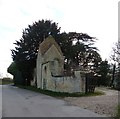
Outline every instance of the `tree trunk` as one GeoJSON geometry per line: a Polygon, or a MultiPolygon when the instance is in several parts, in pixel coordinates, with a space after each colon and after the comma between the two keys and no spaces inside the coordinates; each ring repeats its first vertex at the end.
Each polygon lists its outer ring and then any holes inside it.
{"type": "Polygon", "coordinates": [[[115,77],[115,71],[116,65],[114,63],[113,68],[112,78],[111,85],[109,86],[113,86],[113,84],[115,77]]]}

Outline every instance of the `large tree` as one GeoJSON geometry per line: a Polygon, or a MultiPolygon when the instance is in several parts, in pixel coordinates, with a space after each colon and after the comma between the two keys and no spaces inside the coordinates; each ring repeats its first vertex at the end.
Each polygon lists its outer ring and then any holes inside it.
{"type": "Polygon", "coordinates": [[[22,84],[24,80],[22,78],[21,73],[18,68],[15,61],[14,62],[13,61],[7,69],[7,72],[13,75],[13,81],[15,85],[18,84],[22,84]]]}
{"type": "Polygon", "coordinates": [[[115,85],[114,84],[114,82],[116,78],[116,76],[118,81],[119,80],[120,82],[119,74],[120,76],[120,40],[116,43],[115,44],[113,48],[112,47],[112,52],[110,57],[113,62],[113,66],[112,77],[111,86],[115,85]],[[116,75],[117,72],[117,76],[116,75]]]}
{"type": "MultiPolygon", "coordinates": [[[[119,79],[120,75],[120,40],[116,43],[115,43],[114,47],[112,49],[112,53],[110,57],[112,59],[113,63],[113,68],[112,77],[111,86],[114,86],[114,82],[120,83],[120,77],[119,79]]],[[[119,83],[119,85],[120,85],[120,84],[119,83]]]]}
{"type": "Polygon", "coordinates": [[[60,27],[58,27],[57,23],[53,22],[49,20],[42,20],[37,22],[36,22],[31,25],[28,25],[28,28],[25,28],[25,30],[23,30],[22,37],[19,41],[17,40],[14,44],[16,45],[15,49],[12,50],[12,56],[14,61],[16,61],[16,63],[19,69],[22,73],[24,79],[29,79],[27,80],[28,84],[29,85],[31,78],[32,80],[32,75],[29,74],[33,74],[33,70],[36,65],[36,61],[39,45],[44,39],[45,38],[49,36],[50,34],[54,37],[56,38],[60,33],[60,27]]]}
{"type": "Polygon", "coordinates": [[[101,86],[99,85],[109,86],[110,84],[111,78],[109,74],[110,72],[110,65],[109,65],[107,60],[103,60],[105,61],[101,61],[101,62],[98,69],[99,69],[98,72],[98,73],[100,76],[98,80],[98,85],[101,86]]]}
{"type": "Polygon", "coordinates": [[[50,35],[52,35],[60,46],[65,57],[65,67],[67,68],[79,66],[81,65],[84,68],[86,68],[91,65],[91,67],[96,67],[97,63],[101,60],[100,56],[97,51],[97,48],[93,46],[96,39],[95,37],[92,37],[85,33],[79,33],[73,32],[65,33],[67,32],[60,33],[60,27],[58,27],[58,24],[49,20],[42,20],[37,22],[27,26],[29,27],[24,30],[23,31],[22,37],[19,41],[17,40],[14,44],[16,45],[15,49],[12,49],[12,56],[14,61],[16,62],[17,66],[22,73],[24,79],[27,79],[28,86],[32,78],[33,70],[36,66],[36,61],[39,45],[44,39],[50,35]]]}
{"type": "Polygon", "coordinates": [[[60,39],[62,39],[60,45],[65,56],[65,62],[66,66],[70,68],[71,67],[81,66],[82,67],[85,69],[87,69],[89,67],[91,68],[96,67],[97,63],[101,61],[101,58],[98,52],[96,51],[98,50],[95,46],[94,48],[94,43],[96,40],[96,38],[94,37],[92,37],[85,33],[81,33],[71,32],[67,33],[63,32],[65,33],[59,34],[61,35],[60,39]]]}

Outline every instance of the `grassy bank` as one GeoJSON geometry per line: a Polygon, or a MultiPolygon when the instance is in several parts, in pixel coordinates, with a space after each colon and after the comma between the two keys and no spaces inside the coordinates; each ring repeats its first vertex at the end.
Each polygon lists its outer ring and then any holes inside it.
{"type": "Polygon", "coordinates": [[[100,91],[99,91],[92,93],[86,93],[88,94],[82,93],[69,93],[61,92],[57,92],[46,90],[39,89],[35,87],[31,86],[22,86],[18,85],[20,86],[16,86],[20,88],[26,89],[37,92],[51,96],[56,97],[78,97],[89,96],[93,96],[104,95],[104,93],[100,91]]]}
{"type": "Polygon", "coordinates": [[[120,104],[119,104],[117,109],[117,113],[116,117],[119,119],[120,119],[120,104]]]}
{"type": "Polygon", "coordinates": [[[12,84],[13,82],[14,81],[10,78],[3,78],[1,79],[0,80],[0,85],[12,84]]]}

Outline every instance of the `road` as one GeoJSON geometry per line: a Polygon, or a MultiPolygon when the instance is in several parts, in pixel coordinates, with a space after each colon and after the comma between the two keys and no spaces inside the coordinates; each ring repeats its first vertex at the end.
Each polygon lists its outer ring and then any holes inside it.
{"type": "Polygon", "coordinates": [[[25,89],[21,89],[13,86],[8,85],[4,85],[2,89],[2,117],[102,117],[102,116],[88,110],[80,108],[81,107],[73,106],[64,101],[60,99],[55,98],[45,95],[31,91],[25,89]]]}
{"type": "Polygon", "coordinates": [[[0,84],[0,119],[2,118],[2,86],[0,84]]]}

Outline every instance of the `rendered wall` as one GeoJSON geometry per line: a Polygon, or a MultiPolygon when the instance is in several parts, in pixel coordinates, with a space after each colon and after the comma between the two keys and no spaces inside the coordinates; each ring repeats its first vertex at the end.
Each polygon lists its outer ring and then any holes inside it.
{"type": "Polygon", "coordinates": [[[67,92],[71,93],[76,92],[85,92],[85,81],[82,77],[81,79],[80,72],[78,71],[76,72],[75,73],[75,77],[70,76],[72,77],[52,77],[48,79],[47,86],[47,90],[50,90],[58,92],[67,92]]]}

